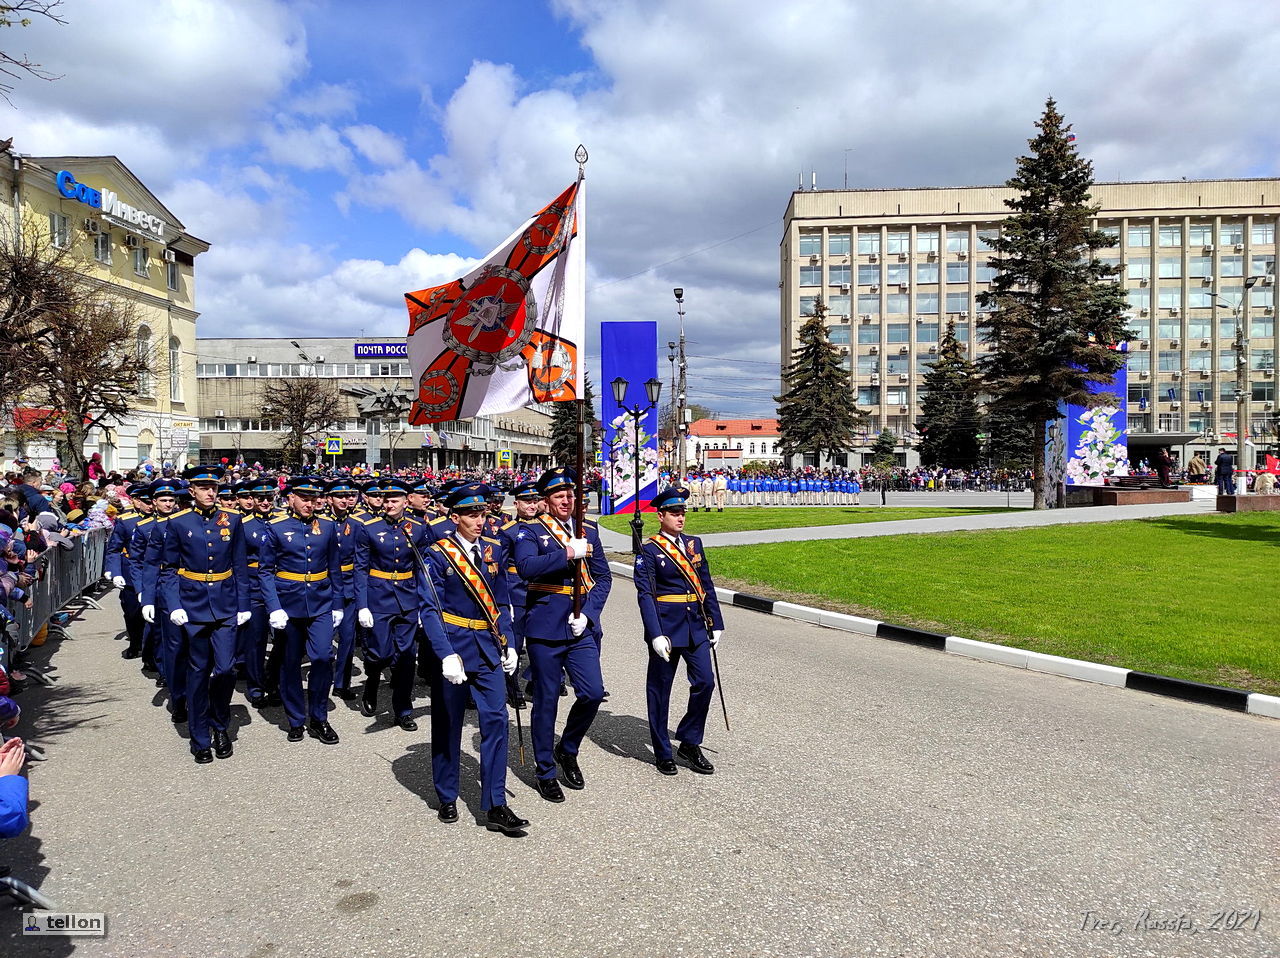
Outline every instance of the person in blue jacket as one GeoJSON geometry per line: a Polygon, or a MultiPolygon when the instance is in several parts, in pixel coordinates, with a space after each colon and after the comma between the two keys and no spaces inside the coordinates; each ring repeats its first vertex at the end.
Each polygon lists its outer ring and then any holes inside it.
{"type": "Polygon", "coordinates": [[[355,694],[350,685],[356,637],[356,619],[354,583],[354,567],[357,530],[361,522],[353,514],[360,488],[348,477],[340,477],[330,481],[326,487],[329,509],[328,513],[338,528],[340,572],[339,590],[343,614],[337,626],[337,643],[333,669],[333,694],[345,700],[353,699],[355,694]]]}
{"type": "Polygon", "coordinates": [[[239,489],[241,503],[248,499],[249,509],[240,509],[249,571],[249,609],[252,614],[249,620],[238,628],[237,636],[238,648],[237,658],[244,663],[246,693],[249,703],[256,708],[278,704],[279,675],[267,672],[267,649],[269,633],[268,615],[264,605],[259,575],[261,547],[271,515],[271,503],[277,488],[275,482],[267,477],[241,483],[239,489]]]}
{"type": "Polygon", "coordinates": [[[534,680],[530,726],[536,762],[536,782],[540,795],[549,802],[565,801],[556,777],[558,762],[565,786],[580,790],[586,785],[577,758],[582,741],[599,710],[605,694],[600,664],[601,616],[613,581],[595,523],[586,520],[582,529],[574,528],[576,475],[565,467],[544,471],[536,486],[544,499],[546,512],[518,528],[515,538],[515,566],[527,585],[524,633],[534,680]],[[562,671],[567,672],[576,695],[558,744],[553,744],[562,671]],[[582,601],[580,614],[573,614],[575,578],[582,575],[582,601]]]}
{"type": "Polygon", "coordinates": [[[288,725],[288,742],[300,741],[305,733],[327,745],[337,745],[340,739],[328,721],[329,695],[332,685],[334,633],[344,617],[341,589],[340,531],[334,521],[317,515],[317,505],[324,488],[320,479],[306,475],[292,479],[287,488],[287,512],[268,521],[259,552],[261,593],[270,625],[284,641],[280,688],[288,725]],[[306,700],[303,696],[301,670],[304,655],[309,664],[306,700]]]}
{"type": "Polygon", "coordinates": [[[103,569],[106,576],[120,593],[120,603],[128,640],[126,647],[121,654],[123,659],[136,659],[142,654],[143,635],[146,624],[142,615],[137,583],[134,582],[129,550],[137,523],[150,514],[150,502],[139,495],[146,487],[140,484],[129,486],[127,491],[132,508],[117,517],[105,550],[103,569]]]}
{"type": "Polygon", "coordinates": [[[368,630],[365,659],[365,683],[361,703],[361,715],[372,718],[378,711],[378,690],[382,669],[390,668],[392,705],[397,725],[408,732],[418,730],[411,714],[415,665],[415,637],[419,620],[419,584],[421,555],[429,544],[425,524],[406,514],[409,486],[403,479],[383,479],[378,486],[382,496],[381,513],[364,521],[357,531],[354,564],[355,602],[359,624],[368,630]]]}
{"type": "Polygon", "coordinates": [[[135,531],[131,554],[140,556],[141,600],[143,619],[154,626],[160,675],[169,692],[169,705],[174,724],[186,723],[188,718],[187,679],[188,665],[186,641],[182,631],[171,622],[165,596],[159,586],[163,549],[168,529],[167,520],[178,511],[179,496],[185,491],[181,479],[163,477],[152,481],[149,490],[153,503],[152,515],[147,519],[140,520],[135,531]]]}
{"type": "Polygon", "coordinates": [[[169,619],[183,634],[187,643],[187,687],[191,749],[197,764],[207,764],[213,757],[230,758],[233,748],[229,733],[230,703],[235,681],[234,666],[238,626],[248,621],[251,615],[246,548],[240,513],[219,508],[216,501],[221,466],[192,466],[184,472],[194,505],[167,518],[159,586],[169,610],[169,619]]]}
{"type": "Polygon", "coordinates": [[[28,806],[28,781],[21,773],[26,756],[24,743],[20,737],[6,739],[0,747],[0,838],[15,838],[29,825],[28,806]]]}
{"type": "Polygon", "coordinates": [[[715,685],[711,653],[723,634],[724,623],[701,539],[683,534],[687,494],[682,488],[667,488],[652,501],[660,520],[660,531],[645,542],[634,562],[634,579],[646,642],[649,646],[646,691],[650,732],[658,770],[665,775],[677,775],[668,726],[671,691],[679,662],[684,659],[690,686],[689,705],[675,732],[681,744],[676,754],[695,772],[712,775],[715,766],[700,751],[715,685]]]}
{"type": "Polygon", "coordinates": [[[505,677],[515,673],[518,661],[509,608],[506,547],[501,539],[484,536],[489,486],[472,482],[452,489],[443,501],[456,528],[449,536],[439,539],[427,550],[420,602],[422,627],[440,666],[431,679],[431,729],[432,777],[440,805],[438,816],[445,823],[456,822],[463,722],[469,698],[474,700],[480,737],[481,803],[488,829],[521,836],[530,823],[513,813],[506,800],[508,723],[505,677]]]}

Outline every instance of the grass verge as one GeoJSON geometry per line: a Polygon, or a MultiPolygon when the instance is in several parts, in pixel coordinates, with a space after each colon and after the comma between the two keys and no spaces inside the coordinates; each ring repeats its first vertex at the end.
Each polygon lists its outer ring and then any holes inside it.
{"type": "Polygon", "coordinates": [[[1271,694],[1280,694],[1280,603],[1275,571],[1280,560],[1280,513],[1245,513],[1022,529],[786,543],[716,548],[710,560],[720,586],[1031,650],[1271,694]]]}
{"type": "MultiPolygon", "coordinates": [[[[686,532],[692,535],[705,535],[714,533],[853,524],[1016,511],[1000,507],[891,507],[869,506],[829,507],[815,506],[811,507],[732,507],[725,512],[690,512],[687,517],[686,532]]],[[[623,514],[601,517],[600,524],[611,531],[628,534],[631,514],[623,514]]],[[[646,535],[656,532],[658,527],[656,514],[643,514],[646,535]]]]}

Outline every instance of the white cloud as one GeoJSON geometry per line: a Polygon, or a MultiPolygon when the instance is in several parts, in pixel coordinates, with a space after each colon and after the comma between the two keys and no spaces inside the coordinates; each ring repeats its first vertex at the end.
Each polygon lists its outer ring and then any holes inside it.
{"type": "Polygon", "coordinates": [[[347,126],[342,133],[352,144],[360,155],[370,162],[382,167],[395,166],[405,163],[405,146],[401,138],[369,124],[347,126]]]}
{"type": "Polygon", "coordinates": [[[332,119],[355,114],[360,100],[359,94],[347,84],[320,83],[296,96],[289,103],[290,111],[297,114],[325,119],[332,119]]]}
{"type": "Polygon", "coordinates": [[[266,159],[275,163],[304,170],[347,170],[352,167],[353,157],[350,149],[342,140],[338,131],[324,123],[307,128],[282,117],[280,122],[262,126],[258,137],[266,159]]]}

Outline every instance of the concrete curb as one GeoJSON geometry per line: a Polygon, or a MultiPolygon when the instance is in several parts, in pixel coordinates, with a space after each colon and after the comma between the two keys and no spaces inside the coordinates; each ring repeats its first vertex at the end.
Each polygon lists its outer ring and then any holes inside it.
{"type": "MultiPolygon", "coordinates": [[[[752,595],[717,587],[717,598],[722,604],[811,623],[824,627],[896,641],[1013,667],[1166,696],[1205,705],[1280,719],[1280,697],[1250,692],[1036,652],[903,626],[752,595]]],[[[609,566],[616,575],[633,578],[632,566],[612,561],[609,566]]]]}

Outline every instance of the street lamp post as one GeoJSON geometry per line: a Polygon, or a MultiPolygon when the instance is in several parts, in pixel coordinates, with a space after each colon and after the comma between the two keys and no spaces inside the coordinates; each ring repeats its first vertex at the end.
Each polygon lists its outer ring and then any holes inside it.
{"type": "Polygon", "coordinates": [[[674,460],[679,457],[676,448],[677,438],[679,434],[676,418],[676,412],[675,397],[677,392],[675,362],[677,345],[675,341],[668,341],[668,355],[671,377],[671,384],[670,399],[668,405],[670,413],[670,445],[667,460],[667,468],[673,471],[676,464],[674,460]]]}
{"type": "Polygon", "coordinates": [[[685,347],[686,343],[684,324],[683,295],[685,289],[678,287],[672,290],[676,299],[679,324],[679,337],[677,350],[679,375],[677,394],[672,398],[677,402],[678,415],[676,427],[676,435],[678,443],[678,479],[681,485],[685,482],[687,467],[687,452],[685,440],[685,407],[687,391],[687,364],[685,347]]]}
{"type": "MultiPolygon", "coordinates": [[[[1246,306],[1250,291],[1263,277],[1251,276],[1245,279],[1243,292],[1238,302],[1230,307],[1235,321],[1236,379],[1235,397],[1237,408],[1237,443],[1235,489],[1237,495],[1248,494],[1248,474],[1246,464],[1247,442],[1251,401],[1248,378],[1248,337],[1245,330],[1245,324],[1248,320],[1246,306]]],[[[1220,305],[1230,305],[1221,302],[1219,294],[1215,291],[1214,296],[1220,305]]]]}
{"type": "Polygon", "coordinates": [[[640,515],[639,499],[641,490],[640,451],[639,433],[641,416],[656,406],[659,400],[662,386],[661,381],[654,377],[644,383],[648,405],[642,408],[639,404],[629,407],[625,404],[628,381],[621,377],[613,379],[611,386],[616,405],[633,420],[633,472],[634,482],[633,515],[631,525],[633,554],[638,555],[641,549],[643,529],[643,521],[640,515]]]}

